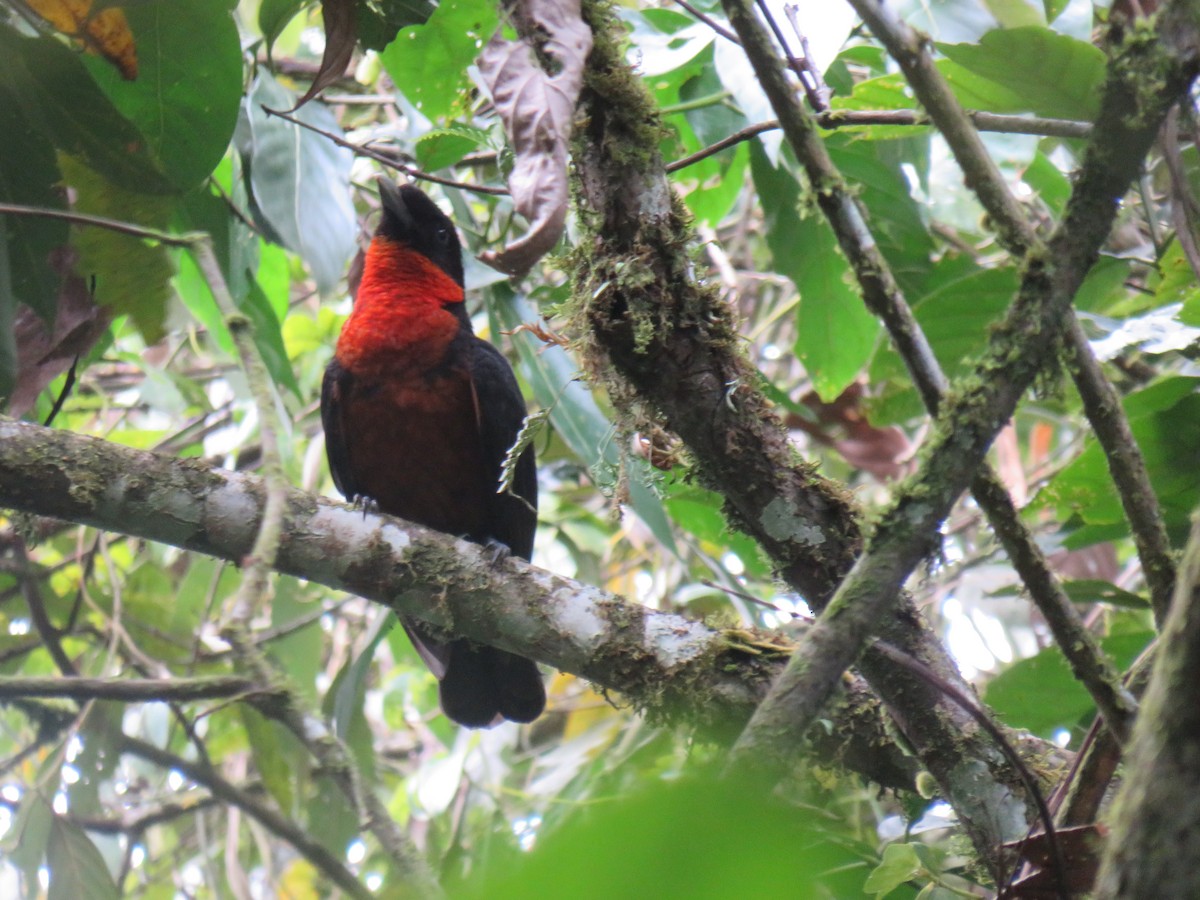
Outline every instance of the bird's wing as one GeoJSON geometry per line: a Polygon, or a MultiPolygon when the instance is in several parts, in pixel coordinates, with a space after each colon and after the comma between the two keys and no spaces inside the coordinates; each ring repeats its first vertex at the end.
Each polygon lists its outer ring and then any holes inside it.
{"type": "MultiPolygon", "coordinates": [[[[493,490],[498,487],[504,459],[521,429],[526,415],[524,400],[510,365],[496,348],[482,339],[476,339],[473,346],[471,373],[476,402],[484,458],[490,469],[489,482],[493,490]]],[[[537,476],[533,448],[528,446],[519,457],[510,491],[492,496],[488,519],[490,537],[506,545],[512,553],[528,560],[532,553],[537,520],[537,476]]]]}
{"type": "Polygon", "coordinates": [[[334,483],[340,492],[350,501],[357,500],[361,492],[352,475],[346,440],[346,428],[343,415],[345,398],[351,389],[353,375],[339,364],[335,357],[327,366],[322,385],[321,404],[321,415],[325,436],[327,456],[334,483]]]}

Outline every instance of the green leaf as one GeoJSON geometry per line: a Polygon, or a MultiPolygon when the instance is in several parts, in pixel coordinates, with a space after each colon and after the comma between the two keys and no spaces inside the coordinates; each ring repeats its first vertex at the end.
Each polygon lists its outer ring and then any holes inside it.
{"type": "Polygon", "coordinates": [[[335,677],[329,693],[333,699],[332,720],[336,735],[343,740],[355,755],[360,769],[369,782],[374,778],[375,762],[370,728],[364,713],[365,692],[376,649],[398,622],[394,615],[382,609],[375,609],[373,622],[362,651],[349,661],[335,677]]]}
{"type": "Polygon", "coordinates": [[[426,117],[435,120],[448,115],[470,83],[466,72],[496,27],[498,16],[495,5],[489,0],[443,0],[424,24],[405,27],[381,53],[383,65],[395,83],[426,117]]]}
{"type": "Polygon", "coordinates": [[[1135,609],[1145,609],[1150,606],[1147,599],[1134,593],[1122,589],[1106,581],[1098,579],[1076,579],[1062,582],[1062,587],[1072,602],[1083,604],[1104,603],[1117,607],[1135,609]]]}
{"type": "MultiPolygon", "coordinates": [[[[0,240],[0,397],[4,398],[5,407],[16,382],[18,361],[14,329],[16,305],[12,292],[12,273],[9,257],[9,244],[7,240],[0,240]]],[[[0,217],[0,226],[4,225],[5,217],[0,217]]]]}
{"type": "MultiPolygon", "coordinates": [[[[1142,451],[1153,488],[1158,497],[1168,529],[1178,534],[1187,528],[1190,513],[1200,499],[1200,486],[1195,478],[1200,466],[1200,394],[1196,393],[1200,380],[1182,377],[1164,379],[1125,398],[1123,403],[1134,437],[1142,451]]],[[[1124,534],[1127,528],[1119,498],[1113,488],[1103,452],[1094,438],[1089,437],[1081,454],[1057,474],[1038,497],[1037,504],[1056,506],[1063,521],[1073,516],[1086,525],[1112,526],[1124,534]]]]}
{"type": "Polygon", "coordinates": [[[823,218],[811,216],[800,221],[796,232],[797,242],[791,250],[795,261],[782,267],[793,280],[801,296],[797,319],[797,338],[795,349],[812,379],[815,390],[823,401],[832,402],[856,379],[872,353],[881,326],[866,309],[856,288],[848,265],[842,256],[831,228],[823,218]]]}
{"type": "Polygon", "coordinates": [[[270,56],[275,42],[294,17],[307,6],[315,4],[315,0],[262,0],[258,10],[257,22],[264,39],[266,53],[270,56]]]}
{"type": "Polygon", "coordinates": [[[82,829],[56,814],[52,819],[46,855],[46,861],[49,877],[47,900],[105,900],[118,897],[117,888],[99,851],[82,829]]]}
{"type": "Polygon", "coordinates": [[[125,5],[126,16],[137,43],[139,74],[135,81],[124,80],[114,67],[101,58],[85,54],[84,60],[94,79],[118,110],[140,130],[150,151],[178,191],[189,190],[210,174],[226,152],[237,120],[243,82],[243,56],[237,29],[227,3],[162,0],[125,5]]]}
{"type": "Polygon", "coordinates": [[[300,619],[312,619],[306,626],[292,630],[271,644],[270,655],[286,673],[302,698],[311,705],[317,701],[317,678],[321,669],[323,654],[323,640],[319,620],[311,618],[313,613],[320,608],[319,602],[307,595],[306,591],[294,577],[282,575],[276,578],[274,585],[274,597],[271,607],[271,626],[277,629],[288,627],[300,619]]]}
{"type": "Polygon", "coordinates": [[[1043,0],[1043,9],[1046,21],[1051,24],[1062,14],[1069,4],[1070,0],[1043,0]]]}
{"type": "Polygon", "coordinates": [[[252,323],[254,341],[268,371],[276,384],[290,391],[299,399],[304,399],[283,342],[281,325],[269,300],[256,281],[250,281],[245,298],[237,305],[252,323]]]}
{"type": "Polygon", "coordinates": [[[909,297],[919,297],[927,292],[934,244],[921,210],[912,196],[910,184],[903,170],[907,165],[920,174],[929,171],[929,135],[911,135],[888,141],[864,141],[847,134],[839,134],[827,139],[827,145],[833,162],[856,191],[869,214],[868,224],[899,285],[909,297]]]}
{"type": "MultiPolygon", "coordinates": [[[[350,199],[350,171],[353,155],[322,135],[263,112],[262,108],[291,109],[297,98],[262,70],[245,100],[237,143],[245,161],[254,201],[285,247],[300,255],[308,265],[321,292],[333,290],[356,248],[357,223],[350,199]]],[[[331,112],[320,104],[309,103],[295,113],[296,118],[329,133],[343,134],[331,112]]]]}
{"type": "Polygon", "coordinates": [[[161,193],[172,191],[172,185],[151,153],[141,132],[119,112],[94,81],[78,55],[53,38],[25,38],[0,25],[0,59],[5,60],[0,72],[0,101],[18,103],[32,126],[40,130],[58,150],[76,157],[115,184],[131,191],[161,193]]]}
{"type": "Polygon", "coordinates": [[[424,134],[416,141],[416,156],[421,167],[431,171],[451,166],[457,163],[465,156],[475,150],[486,142],[488,136],[480,129],[464,125],[456,124],[443,129],[435,129],[424,134]]]}
{"type": "Polygon", "coordinates": [[[294,816],[296,797],[293,787],[293,779],[300,774],[293,767],[297,760],[289,757],[295,755],[285,753],[281,741],[281,727],[276,723],[267,719],[245,702],[237,705],[260,778],[281,811],[288,816],[294,816]]]}
{"type": "Polygon", "coordinates": [[[400,29],[409,25],[421,24],[427,21],[436,7],[428,0],[360,0],[357,7],[359,41],[364,48],[380,52],[395,39],[400,29]]]}
{"type": "MultiPolygon", "coordinates": [[[[269,255],[272,269],[264,272],[266,255],[259,255],[259,239],[229,209],[226,203],[206,188],[186,195],[179,217],[186,229],[206,232],[212,237],[214,252],[235,304],[251,321],[255,343],[274,382],[302,400],[300,388],[283,343],[280,315],[286,315],[286,265],[280,282],[278,249],[269,255]],[[260,285],[260,275],[273,284],[272,290],[277,299],[274,303],[260,285]]],[[[233,359],[237,355],[224,317],[191,254],[180,254],[176,287],[183,302],[204,325],[221,350],[233,359]]]]}
{"type": "MultiPolygon", "coordinates": [[[[577,381],[578,373],[573,363],[560,347],[543,345],[527,333],[513,334],[512,340],[520,358],[522,372],[528,380],[539,405],[550,408],[551,424],[577,458],[594,471],[599,465],[615,470],[621,463],[620,453],[612,440],[613,427],[588,391],[577,381]]],[[[661,500],[649,486],[653,477],[647,464],[642,460],[626,455],[624,462],[630,469],[630,505],[665,549],[678,556],[679,551],[661,500]]],[[[495,321],[494,331],[511,331],[526,321],[536,321],[536,314],[522,297],[513,294],[505,285],[498,284],[492,289],[497,300],[489,305],[489,313],[495,321]]]]}
{"type": "Polygon", "coordinates": [[[668,494],[663,502],[672,519],[682,528],[710,546],[706,549],[719,554],[731,550],[736,554],[752,577],[765,578],[770,576],[771,570],[754,540],[729,528],[721,511],[722,497],[693,485],[674,483],[667,487],[668,494]]]}
{"type": "MultiPolygon", "coordinates": [[[[1050,738],[1061,728],[1072,728],[1095,709],[1089,693],[1072,675],[1065,659],[1056,647],[1050,647],[1031,657],[1017,662],[988,682],[985,692],[986,701],[1011,727],[1025,729],[1041,737],[1050,738]]],[[[1154,637],[1153,633],[1145,631],[1115,635],[1102,640],[1101,645],[1119,670],[1126,669],[1154,637]]]]}
{"type": "Polygon", "coordinates": [[[1060,216],[1064,210],[1072,190],[1070,179],[1042,153],[1038,152],[1023,173],[1022,179],[1046,205],[1049,212],[1056,217],[1060,216]]]}
{"type": "Polygon", "coordinates": [[[27,883],[36,883],[38,869],[44,859],[55,814],[47,801],[35,790],[25,790],[22,795],[20,808],[15,819],[0,848],[9,861],[23,873],[27,883]]]}
{"type": "Polygon", "coordinates": [[[1107,62],[1103,51],[1093,45],[1041,27],[1021,27],[987,32],[977,44],[937,44],[938,48],[947,58],[937,64],[964,106],[973,109],[1004,113],[1031,112],[1038,115],[1090,121],[1096,117],[1107,62]]]}
{"type": "Polygon", "coordinates": [[[535,897],[567,897],[582,900],[617,897],[740,898],[861,897],[866,860],[820,830],[812,816],[773,801],[759,783],[738,778],[694,777],[674,783],[658,783],[635,794],[586,808],[542,838],[531,852],[513,855],[507,866],[493,866],[464,886],[461,897],[494,900],[524,900],[535,897]]]}
{"type": "Polygon", "coordinates": [[[1046,24],[1040,10],[1025,0],[985,0],[985,4],[1000,25],[1007,29],[1014,29],[1023,26],[1033,26],[1042,27],[1046,24]]]}
{"type": "MultiPolygon", "coordinates": [[[[163,335],[173,267],[169,253],[163,246],[101,228],[79,226],[72,229],[71,243],[79,253],[75,271],[89,283],[94,279],[96,301],[113,309],[115,313],[130,315],[148,344],[156,343],[163,335]]],[[[59,165],[65,179],[76,191],[75,210],[164,231],[172,217],[173,199],[166,196],[134,193],[106,180],[100,175],[67,156],[60,156],[59,165]]]]}
{"type": "Polygon", "coordinates": [[[891,843],[884,850],[882,860],[878,866],[871,872],[863,886],[864,892],[884,896],[921,873],[924,867],[913,845],[906,843],[891,843]]]}
{"type": "Polygon", "coordinates": [[[766,218],[767,242],[771,250],[775,270],[791,278],[800,294],[800,300],[795,348],[823,401],[833,401],[857,377],[872,353],[880,325],[865,308],[853,282],[852,275],[827,221],[815,214],[802,217],[798,209],[800,190],[796,180],[785,170],[772,168],[762,152],[752,151],[752,170],[766,218]]]}
{"type": "MultiPolygon", "coordinates": [[[[68,229],[66,222],[49,218],[0,215],[0,242],[7,245],[8,282],[0,293],[0,328],[10,341],[15,302],[24,302],[49,324],[54,319],[61,279],[51,264],[51,253],[67,245],[68,229]]],[[[51,209],[64,209],[63,193],[56,187],[61,178],[56,162],[54,148],[47,138],[34,127],[15,100],[0,89],[0,132],[11,146],[20,148],[20,152],[0,153],[0,202],[51,209]]],[[[1,396],[8,396],[11,382],[0,391],[1,396]]]]}

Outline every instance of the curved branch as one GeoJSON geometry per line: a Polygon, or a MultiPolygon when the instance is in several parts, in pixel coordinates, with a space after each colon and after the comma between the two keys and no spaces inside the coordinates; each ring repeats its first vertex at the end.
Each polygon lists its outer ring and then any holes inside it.
{"type": "MultiPolygon", "coordinates": [[[[586,238],[574,256],[575,321],[583,332],[593,378],[604,384],[628,417],[651,416],[680,437],[688,447],[698,480],[724,496],[727,519],[759,542],[785,580],[817,610],[823,609],[860,550],[862,535],[851,496],[798,459],[786,433],[756,385],[758,374],[745,358],[730,306],[694,279],[687,249],[694,236],[673,200],[663,172],[654,107],[639,78],[626,65],[619,30],[613,28],[601,3],[585,6],[596,35],[576,140],[575,162],[580,184],[580,218],[586,238]]],[[[982,853],[1024,830],[1027,813],[1020,778],[969,715],[930,686],[876,651],[867,651],[859,666],[929,770],[945,787],[982,853]]],[[[877,635],[933,669],[946,682],[971,691],[907,595],[897,592],[894,610],[873,620],[877,635]]],[[[866,232],[860,216],[847,206],[848,221],[866,232]]],[[[793,758],[799,744],[787,748],[793,758]]]]}
{"type": "Polygon", "coordinates": [[[866,641],[887,616],[905,579],[930,551],[927,543],[977,470],[996,433],[1008,419],[1054,347],[1074,295],[1092,265],[1115,219],[1119,200],[1136,177],[1170,106],[1186,93],[1200,68],[1200,16],[1183,2],[1163,11],[1155,41],[1142,34],[1122,46],[1110,66],[1095,130],[1064,217],[1044,251],[1029,253],[1019,294],[1002,323],[993,331],[977,377],[948,403],[918,472],[898,490],[893,505],[884,513],[870,544],[756,713],[736,749],[743,760],[761,764],[763,750],[792,743],[821,710],[821,696],[834,688],[842,672],[861,654],[866,641]]]}
{"type": "MultiPolygon", "coordinates": [[[[549,573],[514,559],[494,567],[483,549],[430,530],[293,490],[288,493],[277,567],[282,572],[356,594],[433,625],[546,662],[625,695],[654,714],[690,720],[726,735],[743,725],[791,646],[783,645],[769,652],[696,622],[627,603],[612,594],[549,573]]],[[[254,541],[263,505],[262,483],[254,476],[213,468],[194,460],[177,460],[95,439],[0,418],[0,505],[151,539],[232,561],[243,559],[254,541]]],[[[818,753],[886,786],[911,786],[916,766],[886,734],[876,703],[861,686],[850,686],[830,734],[818,726],[811,735],[818,753]]]]}
{"type": "MultiPolygon", "coordinates": [[[[1142,565],[1157,623],[1164,620],[1174,585],[1175,568],[1165,524],[1141,454],[1116,391],[1104,373],[1073,310],[1066,311],[1065,337],[1072,356],[1070,369],[1088,419],[1101,446],[1131,531],[1142,565]]],[[[1025,213],[987,151],[974,125],[937,69],[921,37],[887,6],[872,0],[848,0],[901,66],[912,88],[947,141],[966,179],[997,228],[1000,243],[1018,255],[1040,250],[1041,243],[1025,213]]],[[[1065,652],[1072,644],[1059,640],[1065,652]]]]}

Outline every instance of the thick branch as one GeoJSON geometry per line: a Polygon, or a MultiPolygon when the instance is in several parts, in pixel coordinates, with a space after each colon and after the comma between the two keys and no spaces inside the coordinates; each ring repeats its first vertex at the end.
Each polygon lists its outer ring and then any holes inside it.
{"type": "Polygon", "coordinates": [[[947,403],[942,425],[933,436],[919,471],[898,491],[895,502],[884,514],[867,552],[861,557],[752,720],[738,747],[743,759],[760,762],[764,749],[793,742],[820,711],[821,697],[833,689],[845,668],[853,663],[890,608],[905,579],[932,548],[929,542],[958,496],[976,472],[994,436],[1012,414],[1023,392],[1030,386],[1052,348],[1073,297],[1112,226],[1119,200],[1138,173],[1168,108],[1186,92],[1200,65],[1200,24],[1192,16],[1165,15],[1161,31],[1153,41],[1142,35],[1121,48],[1110,66],[1096,128],[1064,218],[1044,253],[1030,253],[1018,298],[991,338],[977,378],[947,403]]]}
{"type": "MultiPolygon", "coordinates": [[[[1026,215],[991,158],[967,112],[963,110],[926,49],[925,41],[887,5],[870,0],[849,0],[851,4],[900,65],[914,91],[946,139],[966,178],[993,222],[997,225],[1000,242],[1018,256],[1040,247],[1040,241],[1026,215]]],[[[1103,372],[1072,309],[1066,313],[1065,338],[1073,358],[1071,370],[1087,416],[1102,447],[1142,563],[1157,621],[1162,623],[1174,584],[1174,564],[1165,525],[1140,452],[1116,391],[1103,372]]],[[[1066,653],[1072,644],[1059,640],[1066,653]]],[[[1078,672],[1079,664],[1072,658],[1072,665],[1078,672]]]]}
{"type": "MultiPolygon", "coordinates": [[[[741,41],[784,128],[785,135],[805,170],[817,202],[829,221],[861,287],[864,303],[884,324],[907,367],[927,409],[936,416],[948,383],[879,246],[866,228],[867,211],[838,172],[818,134],[814,120],[801,105],[766,34],[755,17],[734,12],[730,17],[741,34],[741,41]]],[[[1077,677],[1087,687],[1109,726],[1122,742],[1126,738],[1136,703],[1120,685],[1119,675],[1056,578],[996,473],[985,462],[972,482],[972,491],[1038,606],[1077,677]]],[[[1004,836],[980,835],[982,845],[993,848],[1004,841],[1004,836]]]]}
{"type": "Polygon", "coordinates": [[[1132,741],[1124,781],[1115,807],[1097,892],[1100,898],[1171,897],[1200,897],[1200,870],[1195,863],[1200,854],[1200,704],[1196,704],[1195,687],[1200,677],[1200,516],[1193,512],[1193,524],[1175,592],[1132,741]]]}
{"type": "MultiPolygon", "coordinates": [[[[586,7],[596,39],[589,63],[574,157],[581,187],[579,207],[587,238],[576,252],[574,280],[577,323],[584,332],[591,370],[629,414],[650,414],[685,440],[700,481],[725,496],[728,519],[759,542],[787,581],[817,609],[823,608],[855,558],[861,539],[856,510],[847,494],[797,459],[786,433],[755,386],[758,376],[743,355],[729,306],[692,279],[688,245],[694,238],[672,200],[657,150],[659,141],[654,109],[639,78],[627,67],[618,36],[600,5],[586,7]]],[[[1019,777],[968,715],[929,686],[872,651],[862,659],[861,669],[919,752],[921,760],[965,811],[977,807],[980,831],[1009,837],[1025,829],[1026,813],[1019,777]]],[[[880,636],[938,673],[943,680],[968,691],[937,638],[926,628],[907,596],[894,614],[876,619],[880,636]]],[[[867,231],[854,206],[845,206],[847,226],[867,231]]]]}
{"type": "MultiPolygon", "coordinates": [[[[685,718],[727,733],[743,724],[779,667],[788,647],[770,654],[698,623],[625,603],[618,597],[513,560],[494,567],[480,547],[385,516],[371,514],[293,490],[288,494],[277,566],[280,571],[355,594],[431,624],[544,661],[623,694],[654,713],[685,718]]],[[[263,501],[262,483],[252,476],[212,468],[193,460],[176,460],[61,431],[0,419],[0,505],[151,539],[233,561],[242,560],[255,538],[263,501]]],[[[874,703],[861,688],[848,693],[832,735],[815,728],[818,752],[886,786],[910,786],[915,767],[886,735],[874,703]]]]}

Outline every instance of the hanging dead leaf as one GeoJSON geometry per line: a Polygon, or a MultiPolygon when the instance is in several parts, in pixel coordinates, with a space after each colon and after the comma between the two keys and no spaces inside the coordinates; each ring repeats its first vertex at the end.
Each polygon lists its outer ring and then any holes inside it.
{"type": "Polygon", "coordinates": [[[322,0],[322,12],[325,34],[325,45],[321,64],[311,86],[290,111],[294,112],[308,102],[326,87],[343,77],[353,54],[357,40],[357,0],[322,0]]]}
{"type": "Polygon", "coordinates": [[[999,895],[1004,900],[1055,900],[1063,895],[1061,889],[1064,885],[1072,896],[1085,894],[1091,890],[1099,868],[1100,858],[1108,832],[1104,825],[1094,824],[1056,830],[1056,839],[1065,871],[1055,872],[1057,857],[1045,833],[1034,834],[1026,840],[1005,844],[1006,849],[1014,850],[1035,870],[1006,887],[999,895]]]}
{"type": "Polygon", "coordinates": [[[123,10],[117,7],[107,6],[93,13],[94,0],[25,0],[27,6],[57,30],[81,44],[87,51],[101,56],[114,65],[126,80],[136,80],[138,73],[138,63],[135,41],[123,10]]]}
{"type": "Polygon", "coordinates": [[[76,358],[87,353],[104,332],[112,318],[111,310],[98,305],[83,279],[73,273],[74,260],[68,247],[52,254],[52,266],[63,278],[58,296],[53,328],[48,327],[43,319],[26,306],[19,306],[15,315],[14,330],[18,361],[15,386],[8,402],[7,414],[19,418],[32,408],[42,390],[57,376],[71,367],[76,358]]]}
{"type": "Polygon", "coordinates": [[[538,50],[547,63],[544,69],[528,40],[508,41],[497,31],[477,61],[517,159],[508,180],[516,211],[531,223],[527,233],[498,252],[488,251],[479,258],[495,269],[517,277],[524,274],[557,243],[565,227],[568,199],[567,157],[573,112],[581,88],[583,67],[592,45],[591,31],[581,18],[579,0],[518,0],[514,14],[524,25],[523,34],[538,33],[538,50]]]}

